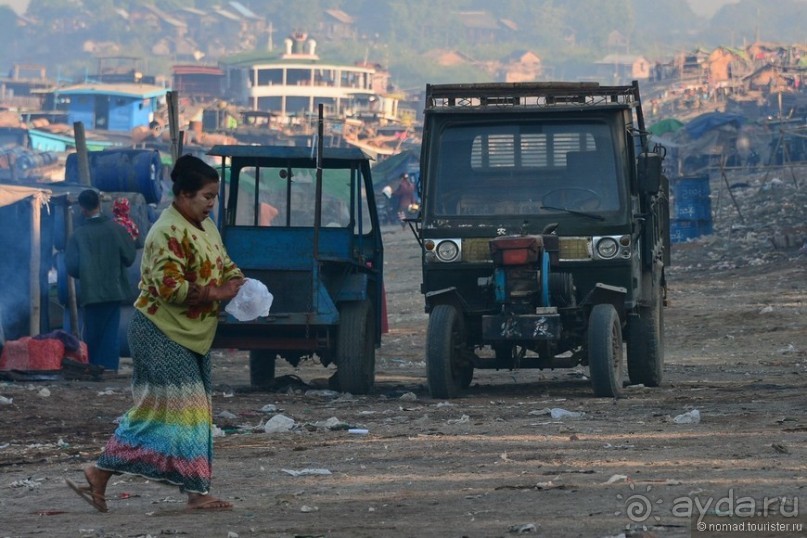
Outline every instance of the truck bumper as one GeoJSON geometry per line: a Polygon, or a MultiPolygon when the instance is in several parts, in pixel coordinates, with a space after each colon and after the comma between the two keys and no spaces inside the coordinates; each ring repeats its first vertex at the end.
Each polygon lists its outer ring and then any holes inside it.
{"type": "Polygon", "coordinates": [[[561,332],[561,322],[559,314],[533,314],[515,315],[503,313],[494,315],[482,315],[482,324],[483,339],[487,342],[494,341],[523,341],[546,340],[556,340],[560,338],[561,332]]]}

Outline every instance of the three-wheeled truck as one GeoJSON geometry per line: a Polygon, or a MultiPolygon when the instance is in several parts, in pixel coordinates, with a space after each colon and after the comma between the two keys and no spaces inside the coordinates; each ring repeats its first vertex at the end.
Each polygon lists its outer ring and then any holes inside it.
{"type": "Polygon", "coordinates": [[[429,317],[426,350],[427,378],[432,397],[453,398],[472,383],[474,369],[550,368],[588,366],[595,395],[616,398],[623,389],[623,339],[627,344],[627,366],[630,382],[654,387],[661,383],[663,364],[663,310],[666,294],[665,265],[669,264],[669,219],[666,177],[661,174],[664,147],[649,147],[638,85],[604,86],[594,83],[543,82],[427,85],[421,161],[422,203],[419,218],[409,220],[422,247],[422,288],[429,317]]]}
{"type": "Polygon", "coordinates": [[[368,157],[358,149],[230,145],[212,147],[208,155],[221,159],[222,186],[217,217],[221,235],[229,255],[248,277],[262,281],[273,295],[273,302],[268,316],[240,322],[223,310],[213,345],[217,348],[249,350],[250,380],[253,386],[269,386],[274,378],[276,358],[282,357],[295,366],[305,357],[316,358],[325,366],[335,363],[337,370],[331,380],[338,390],[359,394],[372,390],[375,373],[375,349],[380,343],[382,326],[383,250],[368,157]]]}

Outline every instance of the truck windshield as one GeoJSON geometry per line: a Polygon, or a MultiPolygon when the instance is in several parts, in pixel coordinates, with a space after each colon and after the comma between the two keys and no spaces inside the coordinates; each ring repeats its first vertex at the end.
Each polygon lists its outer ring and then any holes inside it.
{"type": "Polygon", "coordinates": [[[610,127],[604,122],[534,121],[514,122],[509,118],[506,123],[488,122],[473,124],[446,125],[434,143],[428,189],[432,199],[428,210],[437,217],[453,216],[536,215],[573,211],[583,211],[590,214],[608,213],[620,210],[623,188],[617,180],[617,155],[610,127]]]}

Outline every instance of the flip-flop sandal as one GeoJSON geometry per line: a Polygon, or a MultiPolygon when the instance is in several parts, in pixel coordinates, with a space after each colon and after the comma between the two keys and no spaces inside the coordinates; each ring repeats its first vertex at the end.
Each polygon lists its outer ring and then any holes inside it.
{"type": "Polygon", "coordinates": [[[99,512],[107,512],[106,501],[105,496],[92,492],[92,486],[89,485],[85,486],[80,486],[71,480],[66,478],[65,479],[65,483],[76,493],[99,512]]]}

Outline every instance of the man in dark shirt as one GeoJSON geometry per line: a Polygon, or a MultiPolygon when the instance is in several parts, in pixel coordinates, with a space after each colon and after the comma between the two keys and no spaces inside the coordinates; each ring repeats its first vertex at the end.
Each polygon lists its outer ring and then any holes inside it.
{"type": "Polygon", "coordinates": [[[79,207],[86,221],[83,226],[78,227],[68,241],[65,256],[66,267],[69,275],[80,280],[79,303],[83,310],[83,327],[80,335],[87,346],[90,363],[102,366],[106,370],[116,372],[119,366],[120,346],[119,331],[121,302],[129,298],[131,292],[126,268],[132,265],[136,256],[135,243],[125,228],[100,212],[100,197],[96,191],[89,189],[81,192],[78,198],[79,207]]]}

